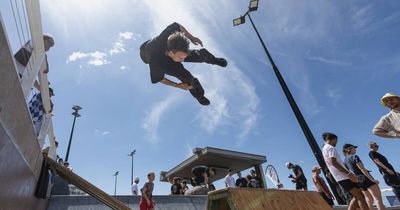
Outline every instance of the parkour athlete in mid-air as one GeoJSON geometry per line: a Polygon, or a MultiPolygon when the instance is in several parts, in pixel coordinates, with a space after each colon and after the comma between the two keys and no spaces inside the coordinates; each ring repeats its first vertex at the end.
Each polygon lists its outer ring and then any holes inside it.
{"type": "Polygon", "coordinates": [[[223,58],[217,58],[204,48],[197,50],[189,50],[190,41],[194,44],[203,46],[202,42],[199,38],[195,37],[190,33],[181,25],[175,22],[162,31],[160,35],[143,43],[140,47],[140,56],[144,63],[149,64],[151,81],[152,83],[156,83],[160,82],[167,85],[185,90],[189,90],[192,95],[203,105],[209,105],[210,101],[204,96],[204,91],[198,79],[193,76],[188,70],[186,70],[181,62],[193,62],[213,64],[223,67],[227,67],[227,61],[223,58]],[[166,78],[165,79],[165,74],[175,77],[181,81],[181,83],[177,83],[166,78]]]}

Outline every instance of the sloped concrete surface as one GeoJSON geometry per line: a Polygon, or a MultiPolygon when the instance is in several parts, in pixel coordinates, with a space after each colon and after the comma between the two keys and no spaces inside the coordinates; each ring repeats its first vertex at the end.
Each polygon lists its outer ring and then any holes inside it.
{"type": "MultiPolygon", "coordinates": [[[[90,196],[82,195],[75,196],[75,195],[68,196],[60,195],[56,195],[51,197],[47,210],[108,210],[111,209],[90,196]]],[[[156,203],[155,209],[162,210],[205,210],[207,203],[207,196],[184,196],[161,195],[157,196],[153,196],[156,203]]],[[[132,209],[136,210],[140,208],[139,207],[140,196],[112,196],[126,204],[132,209]]]]}

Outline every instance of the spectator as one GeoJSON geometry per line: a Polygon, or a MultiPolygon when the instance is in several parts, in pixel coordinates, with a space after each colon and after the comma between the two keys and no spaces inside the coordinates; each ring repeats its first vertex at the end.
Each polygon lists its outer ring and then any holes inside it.
{"type": "Polygon", "coordinates": [[[63,164],[64,168],[65,167],[72,172],[73,169],[70,167],[69,162],[65,161],[63,164]]]}
{"type": "Polygon", "coordinates": [[[369,142],[368,145],[370,147],[371,151],[369,152],[369,156],[377,166],[379,168],[379,172],[382,174],[386,184],[392,187],[392,189],[398,200],[400,200],[400,174],[396,172],[392,165],[388,162],[387,158],[378,152],[379,146],[376,142],[369,142]]]}
{"type": "Polygon", "coordinates": [[[181,195],[182,193],[182,186],[180,182],[182,180],[178,177],[174,177],[173,180],[173,184],[171,186],[171,195],[181,195]]]}
{"type": "Polygon", "coordinates": [[[288,162],[286,164],[286,168],[294,170],[293,171],[294,175],[292,175],[292,174],[288,177],[292,179],[292,182],[296,184],[296,190],[302,190],[300,189],[307,190],[307,180],[305,176],[301,167],[295,164],[288,162]]]}
{"type": "Polygon", "coordinates": [[[246,188],[248,183],[247,179],[241,176],[241,172],[237,172],[238,179],[236,181],[236,187],[242,188],[246,188]]]}
{"type": "Polygon", "coordinates": [[[260,179],[257,175],[255,170],[252,170],[250,171],[253,182],[253,185],[257,187],[255,188],[261,188],[260,181],[260,179]]]}
{"type": "Polygon", "coordinates": [[[189,188],[187,185],[187,182],[188,181],[184,180],[182,182],[182,194],[185,194],[186,191],[190,189],[189,188]]]}
{"type": "MultiPolygon", "coordinates": [[[[28,64],[30,58],[32,54],[33,47],[31,41],[29,41],[21,48],[16,54],[15,52],[14,58],[16,59],[17,69],[21,79],[23,75],[28,64]]],[[[44,33],[43,38],[44,48],[45,52],[48,52],[50,48],[54,46],[54,39],[51,35],[45,34],[44,33]]],[[[45,56],[46,68],[44,72],[44,73],[48,73],[48,68],[47,55],[45,56]]]]}
{"type": "Polygon", "coordinates": [[[154,172],[150,172],[147,176],[148,180],[148,182],[146,182],[141,190],[141,192],[142,196],[139,204],[140,208],[140,210],[153,210],[155,205],[155,202],[152,197],[152,193],[154,188],[154,184],[153,182],[155,178],[155,174],[154,172]]]}
{"type": "Polygon", "coordinates": [[[215,175],[216,173],[216,169],[211,167],[202,166],[199,166],[192,168],[192,174],[193,176],[191,180],[192,180],[192,185],[195,186],[200,186],[203,184],[208,188],[211,190],[215,189],[215,186],[213,189],[213,186],[210,180],[209,179],[210,177],[215,175]]]}
{"type": "Polygon", "coordinates": [[[228,172],[225,178],[224,182],[226,187],[236,188],[234,187],[236,187],[235,184],[235,180],[233,176],[231,175],[233,175],[233,171],[232,169],[228,169],[228,172]]]}
{"type": "MultiPolygon", "coordinates": [[[[45,112],[42,100],[42,96],[40,92],[39,93],[35,93],[31,99],[28,104],[31,115],[32,121],[37,135],[38,137],[41,129],[42,122],[44,118],[45,112]]],[[[49,97],[55,96],[52,88],[49,88],[49,97]]],[[[49,111],[51,113],[53,109],[53,104],[50,99],[51,105],[51,107],[49,111]]]]}
{"type": "Polygon", "coordinates": [[[378,123],[374,126],[373,131],[374,134],[385,138],[400,138],[400,98],[398,95],[391,93],[386,93],[381,99],[381,104],[390,109],[389,113],[385,114],[387,115],[382,116],[378,123]]]}
{"type": "Polygon", "coordinates": [[[356,151],[357,147],[351,144],[345,144],[343,147],[343,152],[345,156],[344,163],[347,169],[354,173],[357,177],[362,191],[366,199],[368,205],[370,209],[374,209],[373,208],[374,197],[377,203],[378,210],[383,210],[384,207],[380,190],[379,186],[379,182],[372,177],[369,172],[364,166],[360,158],[356,155],[356,151]]]}
{"type": "Polygon", "coordinates": [[[140,182],[139,178],[135,178],[134,182],[131,187],[131,188],[132,195],[136,195],[134,196],[138,195],[138,183],[140,182]]]}
{"type": "Polygon", "coordinates": [[[312,174],[313,172],[312,179],[314,184],[315,184],[317,191],[321,196],[327,203],[329,205],[332,207],[334,204],[333,199],[334,201],[334,197],[330,191],[323,178],[318,175],[321,173],[321,168],[318,166],[314,166],[312,169],[312,174]]]}
{"type": "Polygon", "coordinates": [[[358,206],[362,209],[360,210],[365,210],[369,209],[364,196],[357,184],[358,180],[356,175],[346,169],[335,147],[337,144],[337,137],[335,134],[326,132],[321,135],[325,143],[324,145],[322,153],[327,166],[331,174],[341,187],[346,191],[350,193],[353,197],[348,205],[348,209],[354,209],[358,206]]]}
{"type": "Polygon", "coordinates": [[[248,181],[247,187],[250,188],[260,188],[259,182],[251,175],[250,174],[246,176],[246,177],[248,181]]]}

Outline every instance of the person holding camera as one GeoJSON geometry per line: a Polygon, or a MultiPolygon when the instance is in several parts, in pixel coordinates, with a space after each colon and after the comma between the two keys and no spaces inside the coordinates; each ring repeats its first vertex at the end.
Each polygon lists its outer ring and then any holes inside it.
{"type": "Polygon", "coordinates": [[[303,171],[301,167],[295,164],[288,162],[286,164],[286,168],[294,170],[293,171],[294,175],[290,174],[289,177],[290,178],[292,179],[292,182],[296,184],[296,190],[303,190],[307,191],[307,180],[305,176],[304,175],[303,171]]]}

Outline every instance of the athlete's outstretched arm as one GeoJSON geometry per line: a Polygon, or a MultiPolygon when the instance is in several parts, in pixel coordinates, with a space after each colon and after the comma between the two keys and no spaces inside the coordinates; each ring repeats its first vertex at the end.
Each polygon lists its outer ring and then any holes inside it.
{"type": "Polygon", "coordinates": [[[179,23],[181,31],[187,36],[192,43],[196,45],[200,44],[203,47],[202,41],[198,38],[193,36],[187,29],[180,24],[179,23]]]}
{"type": "Polygon", "coordinates": [[[184,90],[188,90],[192,88],[193,87],[185,83],[176,83],[166,78],[162,79],[160,82],[163,84],[174,87],[179,88],[184,90]]]}

